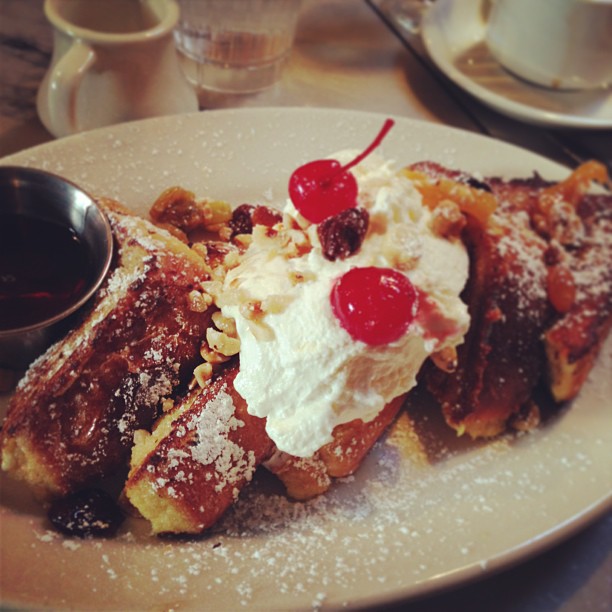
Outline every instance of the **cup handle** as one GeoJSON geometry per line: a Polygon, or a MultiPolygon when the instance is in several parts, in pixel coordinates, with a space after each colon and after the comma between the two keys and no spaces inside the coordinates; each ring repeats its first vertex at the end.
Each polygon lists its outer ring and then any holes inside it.
{"type": "Polygon", "coordinates": [[[58,62],[52,72],[48,90],[48,107],[50,123],[54,128],[55,133],[60,136],[68,135],[77,131],[77,113],[76,105],[78,89],[82,78],[95,59],[95,52],[90,46],[81,41],[76,41],[68,50],[58,62]]]}

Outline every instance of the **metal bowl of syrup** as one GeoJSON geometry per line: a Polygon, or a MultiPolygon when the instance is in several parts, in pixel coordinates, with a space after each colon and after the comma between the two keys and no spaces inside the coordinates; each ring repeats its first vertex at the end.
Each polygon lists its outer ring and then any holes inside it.
{"type": "Polygon", "coordinates": [[[54,174],[30,168],[11,166],[0,166],[0,368],[19,369],[25,368],[53,342],[69,329],[75,314],[92,296],[99,287],[109,268],[112,256],[112,233],[107,219],[92,197],[76,185],[54,174]]]}

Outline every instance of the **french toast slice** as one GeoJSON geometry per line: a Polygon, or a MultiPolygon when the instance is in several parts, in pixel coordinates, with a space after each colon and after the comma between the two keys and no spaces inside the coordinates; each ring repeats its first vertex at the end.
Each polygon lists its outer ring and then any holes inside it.
{"type": "Polygon", "coordinates": [[[589,372],[612,323],[612,277],[609,263],[612,259],[612,195],[587,195],[589,168],[580,168],[563,183],[551,183],[535,175],[528,179],[503,180],[499,178],[478,179],[431,163],[421,163],[410,168],[426,175],[432,180],[449,179],[491,192],[498,200],[498,207],[488,223],[473,218],[465,225],[464,238],[471,254],[470,277],[464,294],[472,320],[465,342],[458,350],[458,368],[450,375],[430,367],[426,375],[428,387],[442,406],[446,421],[460,433],[466,432],[473,437],[486,437],[498,434],[514,421],[520,426],[527,419],[534,425],[538,419],[538,409],[533,400],[533,391],[540,381],[545,380],[557,402],[570,399],[577,393],[589,372]]]}
{"type": "Polygon", "coordinates": [[[579,243],[571,250],[567,249],[566,261],[573,277],[574,299],[568,309],[545,331],[544,338],[551,392],[557,401],[566,401],[575,397],[589,374],[598,353],[612,326],[612,195],[583,195],[576,207],[576,213],[581,222],[579,229],[581,235],[579,243]]]}
{"type": "Polygon", "coordinates": [[[265,432],[265,420],[248,414],[244,399],[234,390],[233,381],[238,371],[237,364],[227,366],[207,387],[194,389],[158,420],[152,432],[138,431],[132,453],[131,469],[124,487],[124,494],[135,509],[150,522],[154,533],[198,534],[214,524],[236,499],[242,487],[251,480],[258,465],[271,454],[274,445],[265,432]]]}
{"type": "Polygon", "coordinates": [[[371,422],[365,422],[359,419],[337,426],[333,432],[333,440],[317,451],[313,457],[305,458],[296,457],[277,450],[263,465],[280,479],[286,489],[287,495],[293,499],[303,501],[321,494],[328,490],[332,483],[332,479],[346,477],[356,472],[368,453],[384,432],[395,419],[405,400],[406,396],[402,395],[389,402],[381,412],[371,422]]]}
{"type": "Polygon", "coordinates": [[[393,401],[370,423],[355,421],[336,427],[334,441],[325,446],[313,457],[302,459],[277,451],[265,430],[265,420],[249,415],[245,402],[232,386],[239,366],[234,363],[219,373],[209,385],[192,390],[156,422],[151,433],[138,431],[132,451],[131,467],[123,492],[126,499],[150,523],[154,534],[199,534],[215,524],[236,499],[243,487],[250,482],[258,466],[262,464],[278,477],[285,486],[289,496],[297,500],[309,499],[326,491],[335,477],[347,476],[357,469],[372,446],[398,413],[404,399],[400,397],[393,401]]]}
{"type": "Polygon", "coordinates": [[[191,376],[194,365],[199,359],[200,341],[210,321],[210,309],[202,306],[200,283],[207,279],[207,269],[202,259],[182,242],[145,220],[131,214],[114,201],[104,199],[99,202],[111,222],[115,243],[115,253],[111,271],[79,325],[32,364],[11,398],[1,435],[2,468],[11,475],[28,483],[44,496],[65,494],[96,478],[108,475],[127,466],[134,431],[151,425],[159,410],[161,401],[191,376]]]}

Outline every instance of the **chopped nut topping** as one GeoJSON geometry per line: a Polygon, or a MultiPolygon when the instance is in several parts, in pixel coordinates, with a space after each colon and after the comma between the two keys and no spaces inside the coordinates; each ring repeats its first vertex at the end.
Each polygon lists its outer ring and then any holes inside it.
{"type": "Polygon", "coordinates": [[[438,368],[448,373],[452,373],[456,370],[458,363],[458,359],[457,352],[455,347],[446,347],[431,355],[431,359],[438,368]]]}
{"type": "Polygon", "coordinates": [[[252,236],[249,234],[238,234],[233,239],[234,243],[241,249],[241,251],[245,250],[252,242],[252,236]]]}
{"type": "Polygon", "coordinates": [[[204,230],[213,231],[217,230],[231,219],[231,208],[228,203],[220,201],[197,201],[193,193],[180,187],[171,187],[163,192],[154,203],[150,210],[151,219],[157,224],[170,229],[173,233],[184,236],[196,230],[204,230]]]}
{"type": "Polygon", "coordinates": [[[432,232],[440,237],[449,239],[459,237],[466,223],[465,217],[456,203],[446,198],[440,202],[432,212],[431,225],[432,232]]]}
{"type": "Polygon", "coordinates": [[[224,363],[228,361],[230,357],[211,349],[207,342],[203,342],[200,348],[200,354],[203,359],[207,362],[214,365],[224,363]]]}
{"type": "Polygon", "coordinates": [[[251,300],[243,303],[240,307],[240,312],[243,317],[251,321],[263,318],[264,312],[261,302],[256,300],[251,300]]]}
{"type": "Polygon", "coordinates": [[[232,337],[223,332],[216,330],[212,327],[207,329],[206,334],[206,339],[210,348],[217,353],[229,357],[237,354],[240,349],[240,341],[238,338],[232,337]]]}
{"type": "Polygon", "coordinates": [[[174,400],[171,398],[167,398],[162,401],[162,411],[165,413],[169,412],[174,406],[174,400]]]}
{"type": "Polygon", "coordinates": [[[211,363],[203,363],[194,368],[194,377],[198,385],[202,388],[206,387],[207,383],[211,379],[213,371],[211,363]]]}
{"type": "Polygon", "coordinates": [[[212,315],[212,320],[215,326],[221,331],[230,336],[234,338],[237,337],[236,325],[234,319],[229,317],[224,316],[219,310],[212,315]]]}
{"type": "Polygon", "coordinates": [[[188,296],[188,305],[189,309],[193,312],[197,312],[202,313],[208,309],[212,303],[212,297],[206,293],[203,293],[196,290],[192,290],[188,296]]]}
{"type": "Polygon", "coordinates": [[[227,270],[237,267],[240,262],[240,254],[236,251],[232,251],[225,256],[223,262],[224,266],[227,270]]]}
{"type": "Polygon", "coordinates": [[[229,223],[232,217],[232,208],[228,202],[214,200],[216,201],[205,201],[199,204],[203,207],[204,224],[207,229],[211,230],[216,226],[229,223]]]}

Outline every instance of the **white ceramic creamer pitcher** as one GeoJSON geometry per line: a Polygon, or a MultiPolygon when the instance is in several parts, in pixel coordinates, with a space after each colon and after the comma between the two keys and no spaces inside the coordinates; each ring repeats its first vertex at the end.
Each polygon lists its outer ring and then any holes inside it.
{"type": "Polygon", "coordinates": [[[197,94],[182,72],[173,40],[173,30],[178,20],[179,10],[175,0],[45,0],[45,13],[54,30],[54,43],[51,65],[40,86],[37,99],[38,114],[45,127],[54,135],[59,137],[94,128],[141,118],[194,111],[198,109],[197,94]]]}

